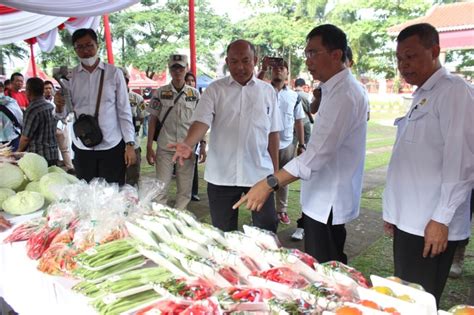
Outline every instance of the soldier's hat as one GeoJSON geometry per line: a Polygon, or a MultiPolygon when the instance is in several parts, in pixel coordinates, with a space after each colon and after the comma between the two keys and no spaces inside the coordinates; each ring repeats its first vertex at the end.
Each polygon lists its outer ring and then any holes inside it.
{"type": "Polygon", "coordinates": [[[168,66],[171,67],[175,65],[179,65],[183,67],[187,67],[188,65],[188,59],[187,55],[181,54],[173,54],[169,57],[168,66]]]}

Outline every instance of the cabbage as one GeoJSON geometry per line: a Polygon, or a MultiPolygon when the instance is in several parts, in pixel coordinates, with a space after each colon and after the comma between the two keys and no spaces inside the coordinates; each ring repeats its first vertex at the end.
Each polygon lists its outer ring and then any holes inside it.
{"type": "Polygon", "coordinates": [[[44,204],[44,197],[40,193],[28,191],[23,191],[16,194],[8,198],[2,203],[2,207],[5,212],[16,215],[22,215],[31,213],[36,211],[42,208],[44,204]]]}
{"type": "Polygon", "coordinates": [[[35,181],[27,184],[25,188],[25,191],[31,191],[41,193],[40,186],[40,185],[39,181],[35,181]]]}
{"type": "Polygon", "coordinates": [[[57,166],[53,165],[53,166],[48,167],[48,173],[54,173],[52,172],[56,173],[67,174],[66,171],[65,171],[61,168],[57,166]]]}
{"type": "Polygon", "coordinates": [[[13,189],[5,188],[0,188],[0,210],[2,210],[2,204],[5,200],[14,195],[15,195],[15,191],[11,190],[13,189]]]}
{"type": "Polygon", "coordinates": [[[39,155],[35,153],[27,153],[18,161],[18,165],[25,174],[30,181],[37,181],[41,179],[41,177],[48,173],[48,165],[46,159],[39,155]]]}
{"type": "Polygon", "coordinates": [[[49,173],[43,176],[39,182],[40,190],[42,195],[50,202],[54,201],[58,199],[56,195],[59,189],[64,186],[69,184],[69,182],[65,175],[60,173],[56,173],[52,172],[54,173],[49,173]]]}
{"type": "Polygon", "coordinates": [[[79,179],[77,177],[70,174],[65,173],[64,175],[63,173],[63,177],[64,177],[70,182],[68,183],[74,184],[79,182],[79,179]]]}
{"type": "Polygon", "coordinates": [[[21,186],[25,178],[24,174],[20,168],[16,166],[9,163],[0,163],[0,188],[7,188],[15,190],[21,186]]]}

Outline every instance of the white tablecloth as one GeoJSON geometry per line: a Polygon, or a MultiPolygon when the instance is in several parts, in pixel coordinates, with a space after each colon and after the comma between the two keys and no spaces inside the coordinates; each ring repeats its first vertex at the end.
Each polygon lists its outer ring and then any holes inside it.
{"type": "Polygon", "coordinates": [[[80,315],[97,314],[88,304],[88,299],[71,291],[71,287],[78,281],[61,277],[47,275],[37,270],[37,261],[31,260],[26,253],[26,242],[18,242],[10,244],[4,244],[3,241],[11,232],[15,226],[34,217],[41,215],[41,213],[36,213],[31,215],[12,218],[9,220],[15,224],[14,227],[4,232],[0,233],[0,295],[15,311],[21,315],[33,315],[53,314],[57,315],[74,314],[80,315]]]}

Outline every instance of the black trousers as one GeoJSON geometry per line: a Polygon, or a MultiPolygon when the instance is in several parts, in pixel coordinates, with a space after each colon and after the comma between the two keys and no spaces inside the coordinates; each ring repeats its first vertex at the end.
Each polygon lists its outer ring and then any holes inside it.
{"type": "Polygon", "coordinates": [[[125,184],[125,178],[126,168],[124,155],[125,151],[125,144],[122,140],[118,145],[108,150],[102,150],[98,151],[90,150],[82,150],[73,145],[73,149],[75,153],[74,161],[74,165],[77,177],[85,180],[89,182],[94,178],[98,177],[103,178],[109,183],[117,183],[121,186],[125,184]]]}
{"type": "Polygon", "coordinates": [[[419,284],[428,292],[434,295],[438,307],[443,290],[445,286],[453,259],[455,250],[460,241],[448,241],[448,245],[446,251],[432,258],[431,257],[423,258],[424,238],[419,236],[404,232],[395,227],[394,232],[393,246],[395,275],[403,280],[419,284]]]}
{"type": "Polygon", "coordinates": [[[322,223],[315,220],[303,213],[303,223],[305,234],[305,252],[314,257],[317,261],[321,263],[334,260],[347,264],[347,256],[344,252],[344,248],[346,237],[346,230],[344,224],[338,225],[333,225],[332,223],[333,215],[331,211],[327,224],[322,223]]]}
{"type": "Polygon", "coordinates": [[[199,157],[197,154],[196,156],[194,170],[193,182],[192,187],[192,196],[197,195],[198,195],[199,185],[199,180],[198,167],[199,157]]]}
{"type": "MultiPolygon", "coordinates": [[[[220,186],[208,183],[208,195],[211,218],[214,226],[224,231],[233,231],[238,229],[238,209],[235,210],[231,207],[241,198],[241,196],[249,191],[251,187],[224,186],[220,186]]],[[[271,194],[260,211],[252,211],[252,220],[254,225],[260,228],[268,230],[276,233],[278,226],[278,220],[275,207],[275,202],[274,193],[271,194]]]]}

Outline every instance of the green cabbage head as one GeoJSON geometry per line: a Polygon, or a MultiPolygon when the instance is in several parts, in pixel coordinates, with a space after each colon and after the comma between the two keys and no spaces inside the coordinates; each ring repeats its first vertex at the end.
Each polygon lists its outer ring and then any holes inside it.
{"type": "Polygon", "coordinates": [[[5,188],[0,188],[0,210],[2,210],[2,205],[3,201],[4,201],[10,197],[14,195],[15,195],[15,191],[11,190],[13,189],[5,188]]]}
{"type": "Polygon", "coordinates": [[[65,176],[70,174],[65,174],[52,172],[47,174],[42,177],[39,183],[40,189],[41,194],[45,197],[47,201],[51,202],[58,199],[56,194],[58,190],[64,186],[69,184],[69,179],[65,176]]]}
{"type": "Polygon", "coordinates": [[[27,153],[18,161],[18,165],[25,174],[30,181],[37,181],[41,179],[44,175],[48,173],[48,165],[46,159],[39,155],[35,153],[27,153]]]}
{"type": "Polygon", "coordinates": [[[2,203],[2,207],[5,212],[16,215],[22,215],[31,213],[36,211],[42,208],[44,204],[44,197],[40,193],[28,191],[22,191],[8,198],[2,203]]]}
{"type": "Polygon", "coordinates": [[[0,163],[0,188],[7,188],[15,190],[21,186],[25,178],[23,171],[19,167],[9,163],[0,163]]]}

